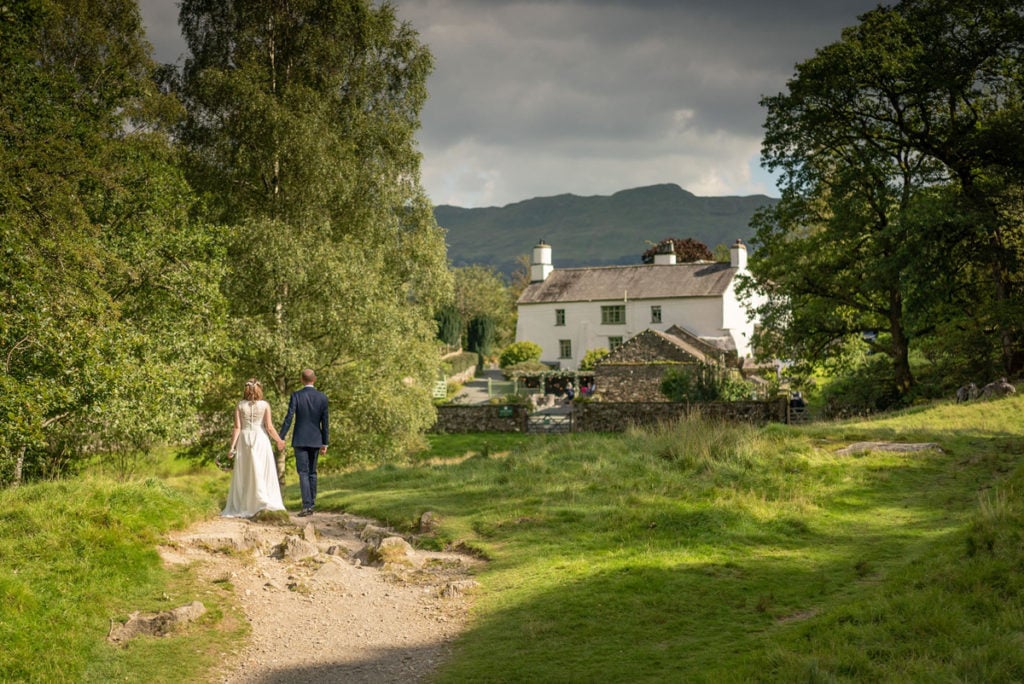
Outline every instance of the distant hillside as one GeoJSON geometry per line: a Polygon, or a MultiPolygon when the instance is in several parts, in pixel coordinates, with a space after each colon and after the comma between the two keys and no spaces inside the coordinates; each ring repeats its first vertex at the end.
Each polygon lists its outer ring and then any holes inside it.
{"type": "Polygon", "coordinates": [[[591,266],[640,263],[642,253],[652,244],[669,237],[691,237],[708,245],[713,250],[717,244],[732,244],[738,237],[748,242],[753,233],[748,224],[756,208],[778,201],[765,195],[738,197],[698,197],[673,183],[620,191],[610,196],[583,197],[569,194],[531,199],[505,206],[469,209],[447,205],[435,206],[434,213],[438,224],[447,230],[448,253],[453,266],[490,265],[507,274],[515,270],[517,256],[529,253],[541,238],[551,245],[555,267],[591,266]]]}

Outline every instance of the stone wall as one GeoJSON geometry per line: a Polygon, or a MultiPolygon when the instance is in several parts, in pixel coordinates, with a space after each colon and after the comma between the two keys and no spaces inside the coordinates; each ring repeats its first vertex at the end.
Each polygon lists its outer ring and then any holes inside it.
{"type": "Polygon", "coordinates": [[[468,406],[444,405],[437,407],[437,421],[430,431],[436,433],[512,432],[525,432],[528,407],[519,405],[496,405],[488,404],[468,406]]]}
{"type": "Polygon", "coordinates": [[[594,379],[597,392],[605,402],[668,402],[667,398],[661,393],[660,388],[663,376],[670,369],[685,367],[681,364],[669,363],[641,363],[636,364],[598,364],[594,372],[594,379]]]}
{"type": "Polygon", "coordinates": [[[716,402],[697,404],[672,403],[663,401],[640,403],[578,402],[574,408],[574,430],[578,432],[621,432],[632,426],[652,425],[657,423],[674,421],[686,416],[689,410],[700,411],[703,416],[731,421],[747,422],[760,425],[770,422],[787,422],[788,401],[783,398],[774,401],[716,402]]]}
{"type": "Polygon", "coordinates": [[[460,373],[446,377],[446,382],[452,384],[464,384],[474,379],[476,372],[476,365],[473,365],[460,373]]]}
{"type": "MultiPolygon", "coordinates": [[[[706,417],[756,424],[787,421],[788,402],[784,397],[774,401],[716,402],[689,405],[664,401],[651,402],[614,403],[602,401],[582,401],[573,405],[573,432],[620,432],[632,427],[675,421],[687,415],[690,410],[699,411],[706,417]]],[[[436,433],[516,432],[526,432],[529,408],[521,405],[487,405],[470,406],[444,405],[437,407],[437,421],[430,431],[436,433]]]]}

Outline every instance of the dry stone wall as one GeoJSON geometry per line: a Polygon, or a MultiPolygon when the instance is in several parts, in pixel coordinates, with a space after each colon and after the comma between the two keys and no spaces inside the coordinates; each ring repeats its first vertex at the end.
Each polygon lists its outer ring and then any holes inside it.
{"type": "Polygon", "coordinates": [[[664,401],[654,402],[610,403],[606,402],[579,402],[574,408],[574,430],[578,432],[621,432],[632,426],[642,426],[674,421],[684,417],[691,411],[698,411],[704,416],[723,420],[761,424],[772,422],[786,422],[788,402],[783,398],[775,401],[715,402],[696,404],[673,403],[664,401]]]}
{"type": "MultiPolygon", "coordinates": [[[[573,432],[622,432],[633,426],[650,425],[678,420],[692,411],[698,411],[704,416],[723,420],[763,424],[771,422],[787,422],[788,402],[784,397],[774,401],[716,402],[689,405],[664,401],[652,402],[627,402],[583,401],[573,405],[573,432]]],[[[513,432],[527,432],[528,407],[519,405],[488,405],[473,406],[446,405],[437,407],[437,421],[430,432],[438,433],[513,432]]]]}
{"type": "Polygon", "coordinates": [[[437,421],[430,431],[437,433],[509,432],[525,432],[528,407],[517,405],[488,405],[465,406],[445,405],[437,407],[437,421]]]}

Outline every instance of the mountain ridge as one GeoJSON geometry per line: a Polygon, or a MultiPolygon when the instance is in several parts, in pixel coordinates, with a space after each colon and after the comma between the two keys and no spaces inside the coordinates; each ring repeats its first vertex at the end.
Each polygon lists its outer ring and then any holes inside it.
{"type": "Polygon", "coordinates": [[[738,238],[748,242],[753,235],[749,220],[757,209],[779,201],[766,195],[700,197],[671,182],[621,190],[609,195],[582,196],[569,193],[523,200],[500,207],[465,208],[452,205],[436,205],[433,211],[438,225],[445,229],[450,263],[455,267],[474,265],[490,266],[507,276],[517,268],[517,256],[528,254],[541,238],[551,246],[555,267],[602,266],[640,263],[642,253],[650,246],[667,237],[691,238],[706,243],[712,250],[719,244],[731,244],[738,238]]]}

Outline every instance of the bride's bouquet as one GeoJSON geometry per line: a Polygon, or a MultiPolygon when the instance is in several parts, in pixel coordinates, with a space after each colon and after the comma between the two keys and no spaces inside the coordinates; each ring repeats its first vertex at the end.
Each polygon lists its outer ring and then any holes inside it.
{"type": "Polygon", "coordinates": [[[236,454],[236,450],[232,450],[229,458],[225,458],[222,454],[218,454],[215,458],[214,463],[221,470],[227,472],[231,471],[233,467],[233,461],[236,454]]]}

